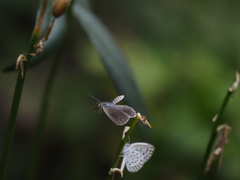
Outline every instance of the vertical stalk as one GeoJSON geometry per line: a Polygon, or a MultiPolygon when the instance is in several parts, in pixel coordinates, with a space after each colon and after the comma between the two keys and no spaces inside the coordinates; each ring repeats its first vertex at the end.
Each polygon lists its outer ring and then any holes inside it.
{"type": "Polygon", "coordinates": [[[211,136],[209,140],[209,141],[205,154],[204,158],[203,165],[201,173],[203,173],[203,171],[204,169],[209,156],[210,156],[211,153],[215,142],[218,134],[217,133],[216,128],[217,130],[217,127],[223,123],[223,120],[222,115],[224,111],[225,110],[232,93],[228,91],[225,97],[218,115],[217,122],[215,122],[212,130],[211,136]]]}
{"type": "Polygon", "coordinates": [[[202,179],[204,175],[203,173],[208,159],[211,153],[215,143],[217,136],[218,135],[216,130],[218,126],[220,126],[224,122],[222,117],[223,113],[225,110],[230,98],[237,88],[238,87],[239,79],[239,74],[240,73],[236,72],[236,79],[232,86],[229,88],[226,94],[220,109],[216,117],[214,117],[216,121],[213,126],[211,137],[210,136],[209,142],[207,148],[205,152],[205,154],[201,170],[199,177],[199,179],[202,179]]]}
{"type": "MultiPolygon", "coordinates": [[[[111,168],[115,168],[117,165],[119,158],[124,146],[127,141],[130,134],[134,128],[137,123],[139,119],[139,116],[137,115],[130,127],[130,128],[125,135],[124,139],[121,140],[117,153],[115,157],[114,162],[111,168]]],[[[113,175],[114,177],[114,174],[112,175],[109,174],[108,176],[108,180],[111,180],[112,178],[113,175]]]]}
{"type": "Polygon", "coordinates": [[[36,170],[37,167],[39,154],[43,135],[44,129],[46,122],[46,117],[48,112],[49,102],[50,97],[52,92],[52,88],[60,65],[60,54],[62,53],[58,53],[54,60],[49,76],[43,95],[43,96],[40,108],[40,115],[39,115],[37,127],[35,136],[34,141],[32,152],[30,158],[29,166],[28,171],[28,180],[35,179],[34,177],[36,170]]]}
{"type": "MultiPolygon", "coordinates": [[[[51,96],[52,91],[54,82],[56,78],[58,69],[59,69],[60,65],[61,52],[65,49],[63,47],[61,51],[61,48],[54,59],[47,83],[46,84],[42,100],[40,107],[40,114],[38,119],[38,123],[36,127],[36,133],[34,138],[33,147],[30,157],[30,161],[29,162],[27,179],[30,180],[37,179],[33,177],[35,176],[39,158],[42,141],[46,120],[47,115],[49,106],[49,100],[51,96]]],[[[70,4],[68,9],[66,13],[67,13],[68,23],[69,24],[71,14],[71,10],[74,0],[72,0],[72,3],[70,4]]],[[[63,42],[62,45],[64,44],[63,42]]]]}
{"type": "Polygon", "coordinates": [[[38,20],[38,21],[34,29],[32,37],[28,51],[26,57],[27,61],[25,62],[24,63],[24,74],[22,78],[21,75],[21,71],[19,71],[19,72],[16,84],[12,103],[7,132],[5,143],[3,148],[3,152],[2,157],[0,163],[0,180],[3,180],[5,176],[9,159],[10,152],[11,150],[12,144],[15,128],[18,111],[20,102],[25,79],[27,72],[32,56],[30,56],[30,53],[34,52],[34,45],[37,44],[39,37],[42,25],[42,21],[48,0],[43,0],[40,14],[38,20]]]}

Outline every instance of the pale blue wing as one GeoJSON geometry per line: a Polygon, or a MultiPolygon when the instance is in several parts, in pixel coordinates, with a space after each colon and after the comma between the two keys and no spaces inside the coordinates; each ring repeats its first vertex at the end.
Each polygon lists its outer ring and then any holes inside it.
{"type": "Polygon", "coordinates": [[[128,148],[133,149],[137,151],[142,155],[140,156],[144,159],[144,163],[148,161],[151,157],[155,149],[154,146],[148,143],[133,143],[128,146],[130,147],[128,148]]]}
{"type": "Polygon", "coordinates": [[[123,153],[125,158],[126,158],[126,166],[129,172],[136,172],[140,170],[143,166],[151,157],[155,149],[153,145],[146,143],[132,143],[134,144],[130,144],[129,147],[126,148],[123,153]]]}
{"type": "Polygon", "coordinates": [[[144,163],[143,159],[136,150],[131,150],[131,153],[129,153],[124,156],[126,160],[125,159],[126,165],[126,166],[129,172],[136,172],[138,171],[143,167],[144,163]]]}

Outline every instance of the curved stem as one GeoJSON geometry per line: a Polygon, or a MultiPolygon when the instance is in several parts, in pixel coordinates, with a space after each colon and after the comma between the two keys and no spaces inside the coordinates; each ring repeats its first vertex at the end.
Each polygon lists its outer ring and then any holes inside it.
{"type": "Polygon", "coordinates": [[[212,133],[207,147],[206,152],[204,157],[203,168],[202,170],[204,170],[205,166],[209,156],[210,155],[216,139],[217,137],[217,133],[216,128],[223,123],[223,120],[222,115],[224,111],[226,108],[228,102],[230,98],[232,93],[228,92],[227,93],[218,114],[217,122],[215,123],[214,124],[212,131],[212,133]]]}
{"type": "MultiPolygon", "coordinates": [[[[30,161],[29,163],[27,179],[30,180],[35,179],[34,177],[36,172],[41,146],[44,130],[46,122],[46,118],[48,111],[49,104],[49,100],[51,95],[54,82],[57,75],[57,72],[60,66],[60,60],[62,52],[64,49],[63,47],[62,50],[59,50],[55,58],[50,71],[49,77],[44,90],[42,101],[40,107],[40,113],[36,130],[36,134],[35,134],[32,152],[30,157],[30,161]]],[[[70,21],[72,4],[73,4],[74,0],[72,0],[72,2],[69,7],[66,13],[67,13],[68,22],[70,21]]],[[[64,44],[63,42],[62,45],[64,44]]]]}
{"type": "Polygon", "coordinates": [[[38,20],[37,24],[34,29],[32,37],[28,51],[26,57],[27,61],[25,62],[24,63],[24,73],[22,78],[21,73],[21,71],[19,71],[14,93],[11,109],[9,120],[9,122],[5,143],[3,148],[3,152],[2,157],[0,163],[0,180],[3,180],[5,176],[9,159],[10,152],[11,150],[12,144],[15,128],[18,111],[22,93],[23,88],[25,79],[32,56],[29,54],[35,51],[34,45],[38,43],[37,42],[39,38],[40,33],[39,28],[41,28],[42,24],[41,18],[42,19],[43,19],[44,13],[46,8],[47,0],[43,0],[40,14],[38,20]]]}
{"type": "Polygon", "coordinates": [[[30,180],[35,178],[34,177],[36,171],[39,153],[40,151],[41,143],[43,135],[44,129],[46,122],[46,118],[48,110],[50,96],[51,96],[53,84],[57,74],[60,64],[60,53],[57,53],[59,54],[55,57],[49,76],[44,92],[40,108],[40,113],[37,126],[36,132],[34,140],[33,149],[30,158],[29,168],[28,171],[28,178],[26,178],[30,180]]]}
{"type": "Polygon", "coordinates": [[[203,173],[208,159],[211,153],[215,143],[217,136],[218,135],[216,130],[219,125],[223,124],[223,119],[222,117],[223,113],[225,110],[230,98],[235,91],[238,85],[239,81],[239,74],[240,73],[236,72],[236,81],[234,82],[232,87],[230,87],[226,94],[220,109],[218,113],[215,118],[217,118],[214,120],[218,120],[214,123],[212,131],[211,136],[208,143],[207,149],[206,149],[204,158],[201,170],[199,177],[201,177],[198,179],[202,179],[204,175],[204,173],[203,173]]]}
{"type": "MultiPolygon", "coordinates": [[[[119,158],[124,146],[127,141],[129,136],[137,123],[139,119],[138,115],[137,115],[130,127],[130,128],[126,133],[124,139],[121,140],[117,153],[115,157],[114,162],[111,168],[115,168],[117,165],[119,158]]],[[[111,180],[114,175],[115,174],[111,175],[109,173],[108,178],[108,180],[111,180]]]]}

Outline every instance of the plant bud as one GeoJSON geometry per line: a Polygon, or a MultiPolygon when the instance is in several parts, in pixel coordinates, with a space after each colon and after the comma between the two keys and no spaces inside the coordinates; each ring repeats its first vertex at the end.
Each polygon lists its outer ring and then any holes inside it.
{"type": "Polygon", "coordinates": [[[62,15],[65,11],[68,6],[68,4],[72,1],[70,0],[56,0],[53,6],[53,14],[55,18],[56,16],[56,18],[62,15]]]}

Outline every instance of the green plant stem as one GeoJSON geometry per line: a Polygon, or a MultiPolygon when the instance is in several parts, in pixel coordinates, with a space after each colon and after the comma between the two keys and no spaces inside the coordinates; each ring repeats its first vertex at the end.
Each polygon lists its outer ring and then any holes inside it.
{"type": "MultiPolygon", "coordinates": [[[[3,180],[5,176],[9,159],[10,151],[11,151],[12,143],[14,135],[15,128],[18,111],[20,102],[25,79],[29,65],[31,61],[32,56],[30,56],[30,53],[33,53],[35,50],[34,45],[37,44],[39,37],[39,27],[41,27],[41,22],[38,22],[34,29],[32,37],[28,51],[26,57],[27,61],[24,62],[24,74],[22,78],[21,75],[21,71],[19,70],[18,76],[16,84],[12,103],[7,132],[5,143],[3,149],[2,157],[0,163],[0,180],[3,180]]],[[[41,11],[42,14],[44,14],[47,0],[43,0],[41,11]]],[[[39,20],[40,19],[44,17],[39,16],[39,20]]]]}
{"type": "Polygon", "coordinates": [[[40,113],[37,126],[36,132],[34,140],[33,149],[30,158],[29,166],[28,171],[28,180],[35,179],[34,177],[36,170],[37,167],[39,154],[43,135],[44,129],[46,122],[46,117],[48,112],[49,102],[50,97],[52,92],[52,88],[60,65],[60,53],[58,53],[54,60],[49,76],[44,92],[42,100],[40,109],[40,113]]]}
{"type": "MultiPolygon", "coordinates": [[[[19,72],[17,82],[15,88],[12,104],[7,132],[6,138],[3,150],[2,158],[0,164],[0,180],[3,180],[5,175],[9,158],[11,148],[14,134],[17,116],[20,102],[23,88],[25,79],[27,72],[29,64],[30,64],[31,56],[27,55],[29,56],[26,57],[28,61],[27,60],[24,64],[24,75],[22,79],[21,75],[21,71],[19,69],[19,72]]],[[[34,44],[36,44],[38,39],[38,37],[34,35],[30,44],[30,48],[28,52],[29,55],[29,53],[34,51],[34,44]]]]}
{"type": "Polygon", "coordinates": [[[200,179],[202,179],[204,175],[203,173],[208,159],[210,155],[212,152],[212,150],[214,146],[218,133],[217,134],[216,128],[223,123],[223,120],[222,115],[224,111],[225,110],[231,96],[233,92],[228,91],[226,94],[226,95],[219,111],[217,119],[213,126],[211,137],[210,137],[208,145],[206,150],[205,153],[204,159],[202,167],[200,174],[200,179]]]}
{"type": "MultiPolygon", "coordinates": [[[[52,92],[54,82],[56,78],[58,69],[59,69],[60,65],[61,52],[65,49],[63,47],[62,50],[59,50],[53,62],[52,67],[50,71],[49,77],[44,91],[42,101],[40,107],[40,114],[38,119],[38,123],[36,129],[36,133],[34,139],[33,148],[31,154],[29,163],[27,179],[29,180],[36,179],[34,177],[36,173],[37,166],[41,147],[43,135],[46,122],[46,117],[48,112],[49,102],[50,97],[52,92]]],[[[68,9],[66,13],[67,13],[68,23],[70,20],[71,14],[71,10],[74,0],[72,0],[72,3],[70,4],[68,9]]],[[[63,42],[62,45],[64,44],[63,42]]]]}
{"type": "MultiPolygon", "coordinates": [[[[139,120],[139,118],[137,115],[136,117],[130,127],[130,128],[126,133],[124,139],[121,140],[117,153],[115,157],[114,162],[111,168],[115,168],[117,165],[119,158],[124,146],[127,141],[130,134],[139,120]]],[[[108,175],[108,180],[111,180],[113,175],[108,174],[110,175],[108,175]]]]}

